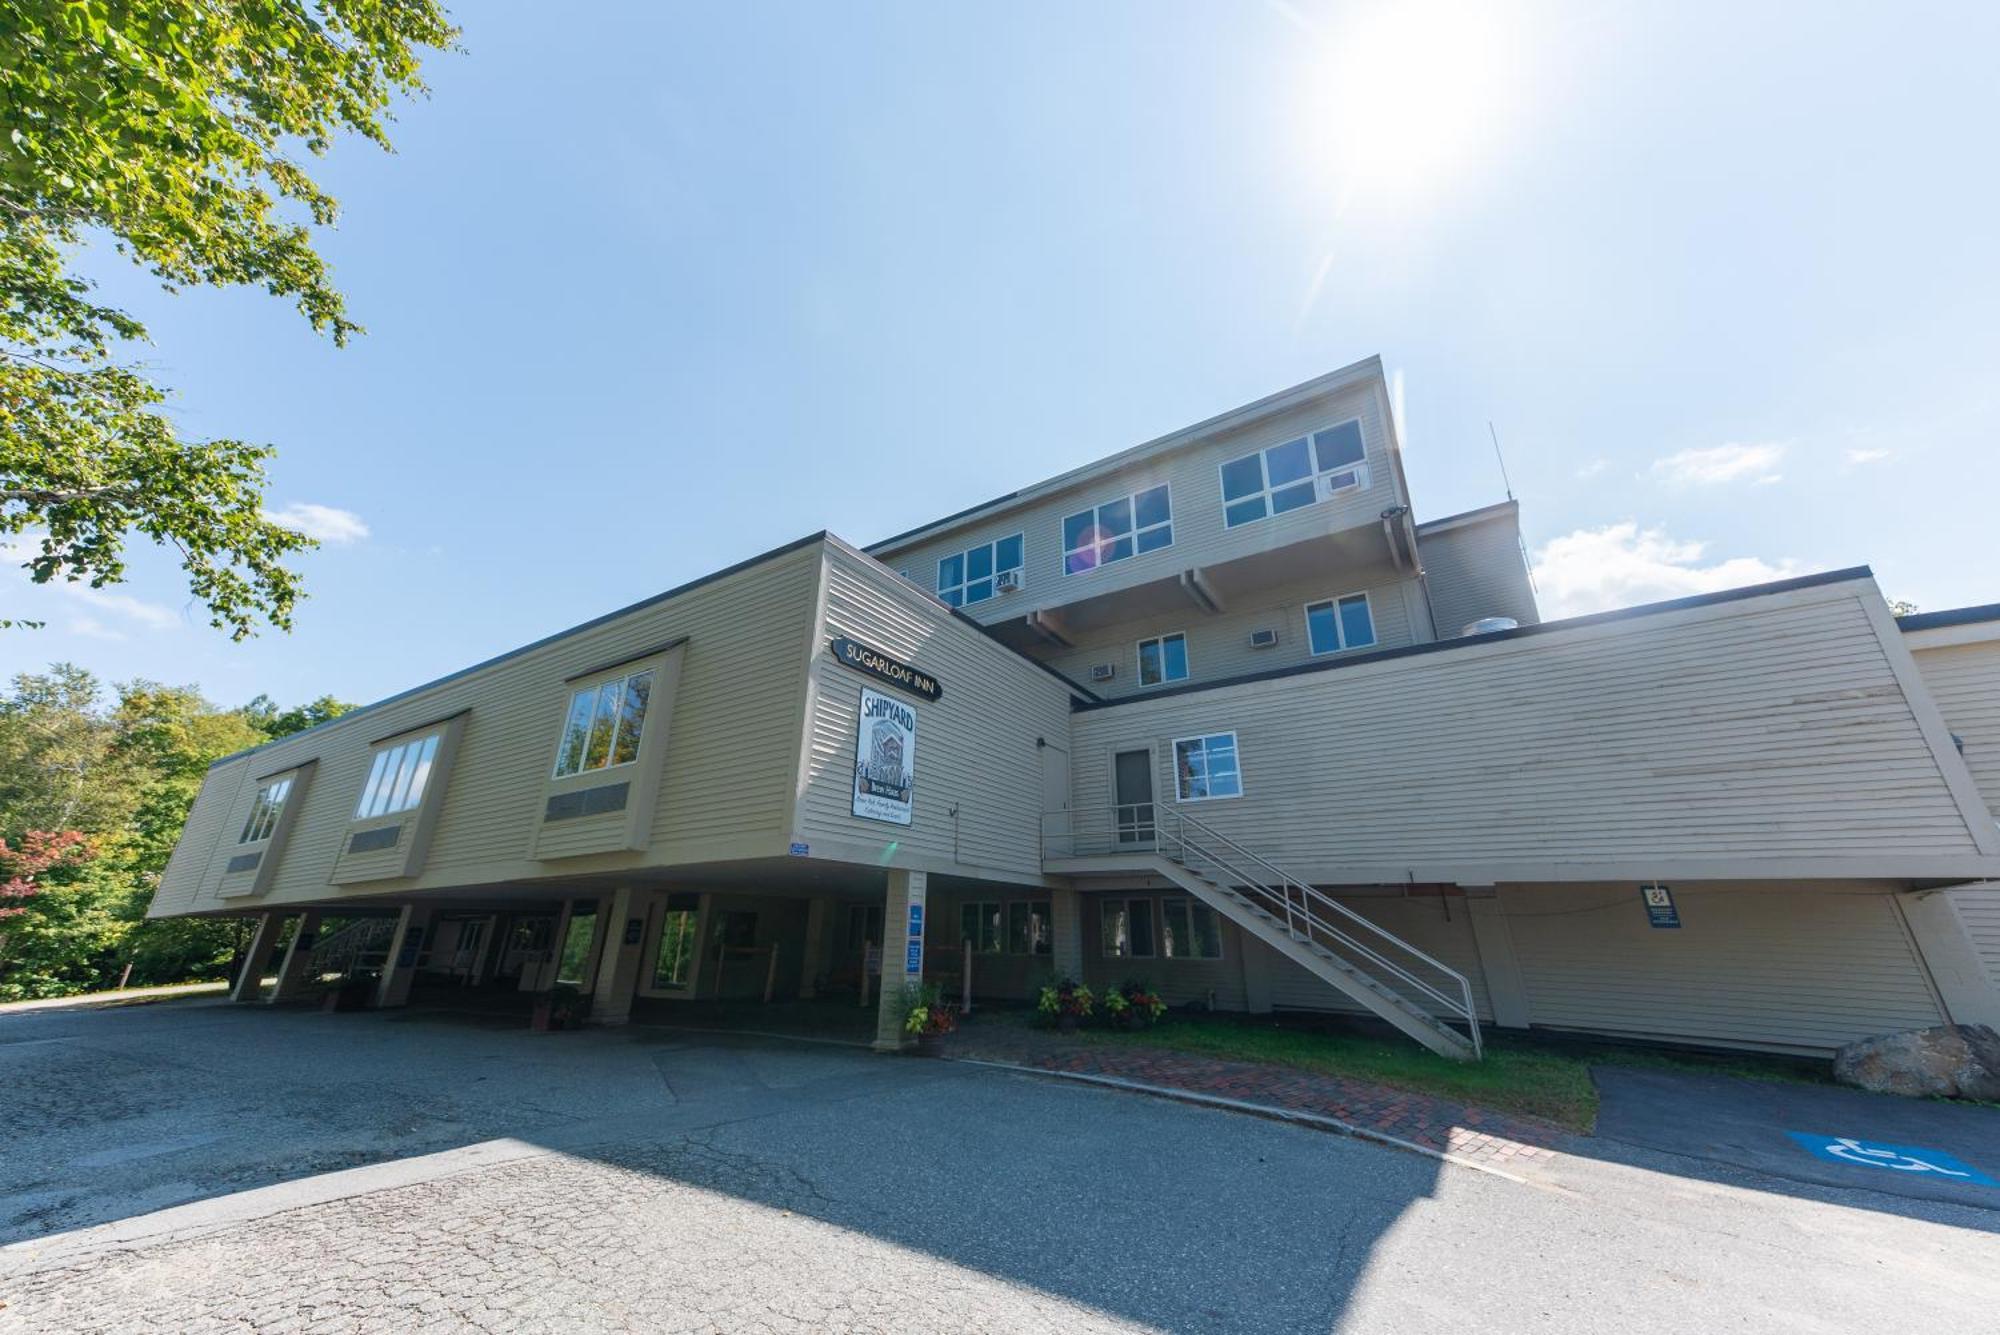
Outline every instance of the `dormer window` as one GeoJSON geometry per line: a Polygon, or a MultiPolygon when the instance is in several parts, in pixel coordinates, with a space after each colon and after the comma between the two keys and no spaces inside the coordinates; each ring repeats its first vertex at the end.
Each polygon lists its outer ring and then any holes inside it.
{"type": "Polygon", "coordinates": [[[248,844],[266,840],[275,832],[285,802],[292,788],[292,777],[288,776],[264,784],[259,788],[250,813],[241,832],[239,843],[248,844]]]}
{"type": "Polygon", "coordinates": [[[1077,574],[1173,544],[1170,490],[1163,484],[1067,516],[1063,522],[1064,574],[1077,574]]]}
{"type": "Polygon", "coordinates": [[[1225,462],[1220,469],[1226,527],[1234,527],[1304,507],[1343,492],[1365,487],[1369,480],[1360,421],[1354,420],[1225,462]]]}
{"type": "Polygon", "coordinates": [[[653,671],[646,670],[615,678],[573,692],[553,774],[559,778],[632,763],[638,757],[645,718],[652,694],[653,671]]]}
{"type": "Polygon", "coordinates": [[[421,804],[432,772],[441,734],[431,734],[402,742],[377,753],[356,808],[354,819],[360,820],[412,810],[421,804]]]}

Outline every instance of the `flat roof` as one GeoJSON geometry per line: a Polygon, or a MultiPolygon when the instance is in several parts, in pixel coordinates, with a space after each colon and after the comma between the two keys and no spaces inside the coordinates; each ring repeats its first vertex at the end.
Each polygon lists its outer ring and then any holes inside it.
{"type": "Polygon", "coordinates": [[[1722,591],[1601,612],[1505,630],[1406,645],[1320,662],[1308,662],[1214,681],[1163,688],[1109,700],[1073,702],[1072,713],[1109,708],[1257,682],[1345,669],[1363,664],[1443,652],[1577,628],[1642,618],[1685,609],[1701,607],[1836,583],[1874,578],[1870,566],[1857,566],[1722,591]]]}
{"type": "Polygon", "coordinates": [[[2000,620],[2000,602],[1925,613],[1921,612],[1899,616],[1895,619],[1900,630],[1910,632],[1958,626],[2000,620]]]}

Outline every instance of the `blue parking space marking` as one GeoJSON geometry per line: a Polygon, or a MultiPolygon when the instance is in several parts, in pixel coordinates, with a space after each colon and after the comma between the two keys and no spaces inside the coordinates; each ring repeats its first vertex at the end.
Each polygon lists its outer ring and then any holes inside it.
{"type": "Polygon", "coordinates": [[[1792,1131],[1786,1133],[1808,1153],[1831,1162],[1870,1167],[1940,1181],[1959,1182],[2000,1189],[2000,1182],[1944,1152],[1921,1147],[1891,1145],[1864,1141],[1848,1137],[1833,1137],[1792,1131]]]}

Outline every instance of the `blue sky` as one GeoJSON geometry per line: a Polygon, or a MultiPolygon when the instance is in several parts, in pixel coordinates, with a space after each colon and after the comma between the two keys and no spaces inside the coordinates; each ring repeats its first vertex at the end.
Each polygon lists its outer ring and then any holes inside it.
{"type": "Polygon", "coordinates": [[[276,442],[272,506],[334,539],[303,562],[311,591],[294,632],[232,645],[191,608],[171,562],[148,553],[117,591],[9,588],[0,605],[51,624],[0,638],[0,671],[71,659],[108,677],[199,682],[215,700],[380,697],[823,527],[864,543],[1379,352],[1400,387],[1407,467],[1421,518],[1477,506],[1502,495],[1486,422],[1498,428],[1551,616],[1865,561],[1891,594],[1933,609],[2000,599],[1991,507],[2000,490],[2000,249],[1993,246],[2000,7],[1784,5],[1145,3],[1084,5],[604,5],[585,22],[521,2],[459,6],[467,50],[432,63],[433,98],[401,109],[395,156],[345,144],[322,166],[346,213],[323,246],[369,335],[336,351],[280,303],[250,291],[161,295],[111,260],[92,269],[148,321],[185,430],[276,442]]]}

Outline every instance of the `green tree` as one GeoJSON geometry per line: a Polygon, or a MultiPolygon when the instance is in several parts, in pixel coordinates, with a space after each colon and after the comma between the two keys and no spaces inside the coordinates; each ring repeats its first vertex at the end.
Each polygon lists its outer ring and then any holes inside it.
{"type": "Polygon", "coordinates": [[[337,202],[310,178],[300,158],[325,154],[335,137],[351,133],[386,148],[392,99],[421,94],[420,56],[452,45],[457,35],[436,0],[0,0],[0,535],[28,534],[33,554],[24,567],[36,583],[60,578],[100,586],[123,579],[126,540],[135,534],[177,549],[191,589],[218,628],[241,640],[262,620],[288,629],[300,587],[286,560],[313,542],[265,517],[262,504],[269,447],[229,439],[184,441],[161,409],[166,393],[125,351],[147,333],[130,314],[99,303],[72,265],[84,241],[103,236],[170,290],[189,284],[256,286],[293,301],[310,325],[343,345],[356,331],[312,233],[336,221],[337,202]]]}
{"type": "Polygon", "coordinates": [[[338,700],[330,695],[324,695],[306,704],[283,710],[266,695],[259,694],[242,711],[271,740],[293,735],[337,718],[355,708],[354,704],[338,700]]]}

